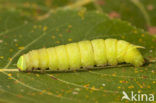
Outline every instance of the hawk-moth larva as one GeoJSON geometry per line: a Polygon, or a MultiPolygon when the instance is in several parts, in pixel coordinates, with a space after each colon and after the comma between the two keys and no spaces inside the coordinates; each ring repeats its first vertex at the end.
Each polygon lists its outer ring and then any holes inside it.
{"type": "Polygon", "coordinates": [[[77,42],[78,43],[71,43],[64,45],[56,46],[56,47],[37,49],[39,50],[33,50],[21,56],[20,57],[18,61],[17,66],[21,71],[32,71],[30,70],[41,68],[39,69],[44,70],[48,68],[51,70],[67,70],[69,69],[74,70],[83,67],[85,68],[94,66],[94,65],[98,66],[111,65],[117,65],[118,63],[122,63],[124,62],[129,63],[135,66],[142,66],[144,62],[143,56],[141,54],[138,50],[137,48],[141,48],[141,46],[137,46],[123,40],[111,39],[105,39],[107,40],[101,39],[96,39],[89,41],[89,40],[77,42]]]}

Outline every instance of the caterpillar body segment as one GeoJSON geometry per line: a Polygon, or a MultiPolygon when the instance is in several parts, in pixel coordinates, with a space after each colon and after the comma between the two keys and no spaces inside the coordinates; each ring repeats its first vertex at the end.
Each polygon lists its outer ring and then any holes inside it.
{"type": "Polygon", "coordinates": [[[69,66],[69,59],[65,45],[62,45],[55,47],[56,53],[58,60],[58,68],[61,70],[68,70],[69,66]]]}
{"type": "Polygon", "coordinates": [[[81,59],[81,63],[82,67],[93,67],[91,66],[95,65],[94,58],[94,54],[92,45],[90,41],[82,41],[78,42],[78,44],[80,49],[81,59]]]}
{"type": "Polygon", "coordinates": [[[124,59],[126,63],[130,63],[136,66],[140,66],[143,65],[144,61],[145,60],[140,58],[143,58],[141,54],[140,56],[140,52],[137,50],[137,46],[133,45],[130,45],[127,50],[126,55],[125,53],[124,59]]]}
{"type": "MultiPolygon", "coordinates": [[[[50,66],[47,65],[49,65],[49,61],[48,56],[49,56],[47,52],[47,49],[43,48],[44,49],[39,49],[39,50],[35,52],[37,52],[39,56],[37,57],[39,57],[38,62],[39,60],[39,67],[43,69],[45,69],[50,66]]],[[[32,58],[31,60],[36,60],[32,58]]],[[[32,67],[30,68],[33,68],[33,64],[32,67]]],[[[30,58],[31,58],[31,57],[30,56],[30,58]]]]}
{"type": "Polygon", "coordinates": [[[121,40],[120,39],[117,43],[117,48],[118,46],[117,51],[117,61],[120,63],[124,62],[124,60],[125,62],[124,57],[130,44],[128,42],[121,40]]]}
{"type": "Polygon", "coordinates": [[[81,67],[81,55],[78,43],[69,43],[71,44],[67,44],[66,47],[68,55],[69,65],[70,69],[72,69],[73,70],[81,67]]]}
{"type": "Polygon", "coordinates": [[[135,66],[142,66],[144,62],[143,56],[141,54],[138,50],[137,48],[142,48],[139,46],[137,46],[129,43],[123,40],[111,39],[105,39],[107,40],[101,39],[96,39],[89,41],[90,40],[82,41],[81,41],[77,43],[72,43],[49,48],[44,48],[37,50],[33,50],[21,56],[18,61],[17,66],[21,71],[32,71],[30,70],[41,68],[39,69],[44,70],[48,68],[51,70],[59,70],[61,71],[70,69],[71,70],[75,70],[80,68],[83,67],[83,68],[92,67],[95,65],[97,66],[112,65],[117,65],[118,63],[122,63],[124,62],[132,64],[135,66]]]}
{"type": "Polygon", "coordinates": [[[54,48],[49,48],[48,47],[47,52],[49,56],[48,55],[49,65],[49,69],[53,70],[57,70],[58,66],[58,60],[56,52],[56,49],[54,48]]]}
{"type": "Polygon", "coordinates": [[[115,39],[106,39],[105,41],[106,47],[107,61],[109,65],[117,65],[117,53],[116,50],[117,52],[117,47],[116,43],[117,45],[117,40],[115,39]]]}
{"type": "Polygon", "coordinates": [[[26,64],[28,64],[30,61],[32,65],[31,67],[28,67],[30,69],[33,66],[34,68],[37,68],[39,64],[39,53],[36,53],[36,51],[33,50],[33,51],[30,52],[29,55],[28,54],[26,54],[27,56],[24,57],[27,59],[27,63],[26,64]],[[31,56],[29,57],[29,56],[31,56]],[[30,58],[31,57],[31,58],[30,58]],[[30,60],[31,59],[31,60],[30,60]]]}
{"type": "Polygon", "coordinates": [[[96,65],[99,66],[103,66],[107,64],[106,50],[105,40],[101,39],[96,40],[98,39],[96,39],[91,41],[94,53],[94,60],[96,65]]]}

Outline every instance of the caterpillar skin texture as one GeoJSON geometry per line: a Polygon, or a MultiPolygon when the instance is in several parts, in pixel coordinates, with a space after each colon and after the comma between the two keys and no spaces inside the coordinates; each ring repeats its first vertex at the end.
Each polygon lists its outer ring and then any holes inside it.
{"type": "Polygon", "coordinates": [[[49,48],[44,48],[37,50],[33,50],[21,56],[18,61],[17,66],[21,71],[33,71],[31,70],[41,68],[39,69],[44,70],[48,68],[51,70],[69,70],[67,69],[74,70],[79,69],[82,67],[84,68],[96,66],[113,65],[117,65],[118,63],[122,63],[124,62],[132,64],[135,66],[142,66],[144,62],[143,56],[141,54],[138,50],[137,48],[141,48],[141,46],[137,46],[129,43],[123,40],[111,39],[105,39],[107,40],[99,39],[95,39],[90,41],[89,40],[85,41],[81,41],[76,43],[72,43],[49,48]]]}

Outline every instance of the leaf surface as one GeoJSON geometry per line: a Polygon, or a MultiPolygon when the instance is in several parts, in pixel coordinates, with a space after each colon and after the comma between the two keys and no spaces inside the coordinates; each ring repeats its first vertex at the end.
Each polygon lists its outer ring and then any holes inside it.
{"type": "Polygon", "coordinates": [[[16,10],[13,14],[9,13],[5,13],[3,16],[3,22],[1,22],[3,26],[0,27],[0,32],[3,32],[0,36],[0,67],[2,71],[0,73],[0,102],[13,103],[35,103],[39,102],[42,103],[57,102],[68,103],[79,102],[83,103],[100,102],[111,102],[115,101],[117,102],[121,102],[122,95],[122,91],[129,93],[133,91],[137,94],[139,90],[142,93],[151,93],[155,94],[156,89],[155,85],[156,81],[155,71],[156,63],[151,63],[139,68],[133,67],[104,67],[100,69],[94,70],[90,70],[71,72],[61,72],[39,73],[34,73],[12,72],[14,71],[6,72],[2,69],[16,69],[16,63],[20,55],[24,54],[31,50],[46,47],[56,46],[58,45],[81,41],[82,40],[90,40],[98,38],[102,38],[104,39],[111,38],[122,39],[134,44],[146,47],[144,49],[140,49],[141,52],[146,59],[150,60],[156,57],[156,39],[152,36],[148,35],[148,33],[144,31],[132,26],[127,22],[116,19],[111,19],[103,13],[98,13],[94,11],[85,12],[82,8],[80,11],[74,10],[60,10],[39,21],[38,20],[34,21],[28,17],[24,16],[24,18],[20,17],[17,17],[16,10]],[[11,15],[12,19],[17,18],[17,23],[12,22],[12,27],[10,23],[4,23],[7,19],[4,18],[8,15],[11,15]],[[23,23],[24,19],[25,20],[29,21],[25,24],[23,23]],[[18,23],[19,25],[23,24],[22,26],[18,27],[18,23]],[[7,33],[3,33],[6,29],[7,33]]]}

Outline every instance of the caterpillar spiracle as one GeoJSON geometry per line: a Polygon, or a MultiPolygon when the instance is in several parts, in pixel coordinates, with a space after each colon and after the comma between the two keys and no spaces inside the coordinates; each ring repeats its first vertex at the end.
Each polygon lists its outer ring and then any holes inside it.
{"type": "Polygon", "coordinates": [[[57,71],[72,70],[76,70],[82,68],[92,67],[96,65],[96,66],[115,65],[125,62],[125,63],[129,63],[135,66],[142,66],[144,63],[144,59],[140,52],[139,52],[137,48],[142,48],[141,46],[137,46],[123,40],[111,39],[105,39],[107,40],[101,39],[95,39],[90,41],[91,40],[82,41],[75,43],[70,43],[65,45],[61,45],[49,48],[44,48],[36,50],[33,50],[21,56],[20,57],[17,63],[17,66],[20,71],[32,71],[32,70],[40,68],[41,70],[45,70],[48,68],[51,70],[57,71]]]}

